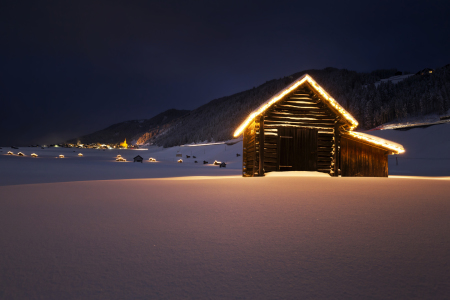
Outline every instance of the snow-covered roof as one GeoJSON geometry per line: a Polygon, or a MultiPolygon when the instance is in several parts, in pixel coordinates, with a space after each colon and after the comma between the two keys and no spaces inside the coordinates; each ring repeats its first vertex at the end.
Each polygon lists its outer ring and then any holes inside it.
{"type": "Polygon", "coordinates": [[[249,115],[241,125],[237,129],[234,134],[234,137],[238,137],[250,123],[254,118],[262,113],[270,107],[276,103],[281,100],[287,95],[302,85],[307,83],[320,95],[323,100],[343,117],[350,125],[350,130],[351,130],[357,127],[358,123],[350,114],[316,82],[312,77],[307,74],[304,74],[292,83],[272,97],[265,102],[249,115]]]}
{"type": "Polygon", "coordinates": [[[363,140],[367,142],[392,151],[398,154],[405,152],[405,151],[404,147],[400,144],[391,141],[378,137],[368,134],[359,132],[347,131],[349,132],[345,132],[345,134],[358,139],[363,140]]]}
{"type": "Polygon", "coordinates": [[[390,150],[397,154],[405,152],[404,147],[397,143],[364,133],[354,132],[352,130],[357,127],[358,123],[350,114],[315,81],[307,73],[299,78],[265,102],[250,114],[245,120],[237,129],[234,134],[234,137],[238,137],[251,122],[257,116],[262,114],[266,110],[273,105],[284,98],[287,95],[302,85],[306,83],[318,93],[324,101],[338,113],[348,122],[350,126],[349,130],[344,132],[344,134],[364,141],[371,144],[390,150]]]}

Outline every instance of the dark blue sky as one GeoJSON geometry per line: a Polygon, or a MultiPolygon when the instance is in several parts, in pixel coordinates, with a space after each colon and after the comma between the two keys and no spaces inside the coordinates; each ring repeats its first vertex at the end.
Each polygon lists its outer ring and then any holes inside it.
{"type": "Polygon", "coordinates": [[[413,72],[428,67],[435,68],[450,63],[450,1],[189,1],[59,1],[3,1],[0,5],[0,34],[2,42],[0,49],[0,95],[1,99],[0,120],[0,146],[55,142],[85,134],[124,120],[149,118],[169,108],[193,109],[211,100],[257,86],[268,80],[281,77],[306,69],[332,67],[363,71],[385,68],[395,68],[413,72]]]}

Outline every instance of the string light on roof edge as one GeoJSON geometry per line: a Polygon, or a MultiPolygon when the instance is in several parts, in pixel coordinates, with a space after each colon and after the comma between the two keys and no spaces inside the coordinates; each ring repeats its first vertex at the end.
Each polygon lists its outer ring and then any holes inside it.
{"type": "Polygon", "coordinates": [[[333,98],[320,86],[308,75],[307,76],[308,82],[326,99],[329,103],[343,115],[346,119],[352,123],[350,130],[352,130],[357,127],[359,123],[333,98]]]}
{"type": "Polygon", "coordinates": [[[399,154],[405,152],[405,149],[399,144],[395,143],[373,136],[357,132],[353,132],[349,131],[348,134],[359,139],[367,141],[371,143],[379,145],[385,148],[395,151],[399,154]]]}
{"type": "Polygon", "coordinates": [[[266,103],[262,105],[254,112],[250,114],[247,118],[238,128],[234,133],[234,137],[238,137],[248,125],[254,118],[262,113],[275,103],[282,99],[286,95],[294,90],[305,82],[308,81],[314,89],[318,92],[336,109],[352,124],[350,130],[352,130],[358,126],[358,122],[341,106],[330,96],[308,75],[304,75],[304,77],[291,85],[290,87],[283,91],[278,95],[275,96],[266,103]]]}

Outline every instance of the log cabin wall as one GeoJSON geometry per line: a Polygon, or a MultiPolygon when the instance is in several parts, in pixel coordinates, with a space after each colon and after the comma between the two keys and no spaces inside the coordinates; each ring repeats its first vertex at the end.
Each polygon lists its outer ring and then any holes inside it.
{"type": "Polygon", "coordinates": [[[339,134],[340,121],[338,116],[319,99],[306,84],[288,95],[284,99],[270,107],[264,114],[262,119],[264,139],[264,157],[264,172],[278,171],[277,159],[278,139],[278,127],[287,126],[301,128],[313,128],[318,130],[317,153],[317,171],[324,172],[333,175],[338,175],[338,155],[337,157],[338,144],[334,141],[339,141],[335,134],[339,134]]]}
{"type": "Polygon", "coordinates": [[[256,170],[256,140],[255,123],[254,121],[244,130],[243,137],[243,176],[246,177],[254,176],[256,170]]]}
{"type": "Polygon", "coordinates": [[[341,174],[343,176],[356,176],[379,177],[388,177],[388,151],[350,138],[343,136],[341,139],[340,152],[341,174]]]}

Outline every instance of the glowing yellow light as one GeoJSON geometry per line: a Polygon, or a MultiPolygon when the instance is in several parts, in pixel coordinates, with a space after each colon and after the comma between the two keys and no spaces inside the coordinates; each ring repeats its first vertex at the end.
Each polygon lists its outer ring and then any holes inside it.
{"type": "Polygon", "coordinates": [[[181,163],[184,161],[181,159],[180,159],[176,162],[181,163]]]}
{"type": "Polygon", "coordinates": [[[125,159],[119,155],[118,156],[116,159],[116,161],[122,162],[126,162],[126,159],[125,159]]]}
{"type": "Polygon", "coordinates": [[[78,156],[81,157],[84,155],[81,153],[79,153],[78,156]]]}
{"type": "Polygon", "coordinates": [[[35,153],[33,153],[32,152],[31,157],[37,157],[39,156],[35,153]]]}
{"type": "Polygon", "coordinates": [[[152,162],[156,162],[156,159],[154,158],[149,158],[149,161],[152,162]]]}
{"type": "Polygon", "coordinates": [[[8,151],[7,154],[8,155],[12,155],[15,154],[11,151],[8,151]]]}
{"type": "Polygon", "coordinates": [[[64,155],[61,154],[60,156],[59,154],[59,158],[64,158],[64,155]]]}
{"type": "Polygon", "coordinates": [[[24,156],[24,153],[20,152],[17,154],[20,156],[24,156]]]}
{"type": "Polygon", "coordinates": [[[274,96],[249,115],[246,120],[242,123],[234,133],[234,137],[238,137],[254,118],[262,113],[274,104],[296,89],[301,85],[307,82],[332,106],[346,119],[351,123],[350,131],[358,126],[358,122],[335,100],[307,74],[305,74],[292,84],[291,85],[274,96]]]}
{"type": "Polygon", "coordinates": [[[401,145],[397,143],[383,139],[378,137],[363,133],[357,132],[350,132],[352,131],[346,133],[356,138],[370,142],[370,143],[378,145],[396,152],[398,154],[404,153],[405,151],[404,147],[401,145]]]}
{"type": "Polygon", "coordinates": [[[120,143],[120,147],[127,148],[128,146],[127,142],[126,144],[126,138],[123,143],[120,143]]]}

